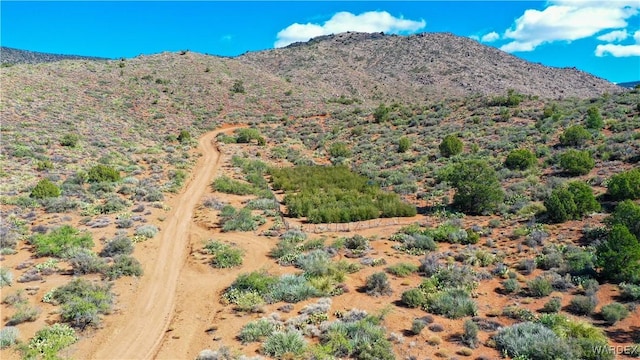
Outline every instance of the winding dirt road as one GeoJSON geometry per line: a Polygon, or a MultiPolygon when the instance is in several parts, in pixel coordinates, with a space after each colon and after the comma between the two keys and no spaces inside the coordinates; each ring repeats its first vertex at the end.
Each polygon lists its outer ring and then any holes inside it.
{"type": "Polygon", "coordinates": [[[213,143],[218,133],[233,130],[233,127],[208,133],[199,139],[198,149],[203,154],[194,168],[192,179],[174,202],[174,206],[168,214],[159,234],[157,254],[151,263],[146,265],[144,275],[136,286],[134,295],[131,303],[124,304],[123,312],[116,322],[111,322],[94,338],[88,354],[81,350],[75,356],[86,356],[93,359],[149,359],[154,357],[173,316],[175,306],[176,292],[179,277],[188,253],[190,233],[194,209],[202,197],[220,165],[220,154],[213,143]]]}

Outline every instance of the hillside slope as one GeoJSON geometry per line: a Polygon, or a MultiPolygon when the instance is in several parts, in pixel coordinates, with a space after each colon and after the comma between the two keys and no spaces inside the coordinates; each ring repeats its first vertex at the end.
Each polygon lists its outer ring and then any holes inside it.
{"type": "Polygon", "coordinates": [[[353,96],[368,99],[379,99],[395,97],[419,99],[480,93],[485,94],[503,94],[508,89],[514,89],[518,92],[547,98],[570,97],[593,97],[608,92],[621,91],[619,87],[605,80],[573,68],[554,68],[526,61],[492,47],[483,45],[473,40],[448,33],[429,33],[407,36],[347,32],[339,34],[319,37],[304,43],[296,43],[284,48],[244,54],[238,60],[290,79],[293,83],[301,84],[334,92],[338,95],[353,96]]]}
{"type": "Polygon", "coordinates": [[[72,55],[54,54],[17,49],[3,46],[0,49],[0,63],[5,64],[33,64],[47,62],[52,62],[64,60],[108,60],[104,58],[84,56],[72,55]]]}

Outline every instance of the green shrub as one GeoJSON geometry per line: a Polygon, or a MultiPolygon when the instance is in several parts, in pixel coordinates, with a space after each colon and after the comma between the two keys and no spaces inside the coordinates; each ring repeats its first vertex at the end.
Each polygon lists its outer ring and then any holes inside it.
{"type": "Polygon", "coordinates": [[[204,248],[208,253],[214,255],[210,263],[213,267],[218,268],[227,268],[234,267],[242,265],[242,261],[243,252],[242,250],[220,242],[211,240],[206,244],[204,248]]]}
{"type": "Polygon", "coordinates": [[[236,142],[239,143],[249,143],[253,140],[260,142],[260,139],[263,139],[259,131],[259,130],[251,128],[243,128],[235,131],[236,137],[236,142]]]}
{"type": "Polygon", "coordinates": [[[61,147],[62,146],[71,147],[76,147],[78,142],[80,138],[78,134],[73,133],[69,133],[64,135],[60,142],[61,147]]]}
{"type": "Polygon", "coordinates": [[[544,304],[542,310],[541,308],[541,312],[546,313],[556,313],[560,311],[562,306],[561,298],[559,297],[554,296],[548,301],[544,304]]]}
{"type": "Polygon", "coordinates": [[[596,250],[597,264],[600,268],[600,275],[605,279],[616,281],[640,282],[640,243],[636,237],[623,225],[617,224],[612,227],[609,233],[607,240],[599,245],[596,250]]]}
{"type": "Polygon", "coordinates": [[[496,172],[485,161],[479,160],[467,160],[460,163],[456,164],[443,174],[443,178],[453,186],[456,190],[453,205],[462,211],[469,214],[480,214],[493,211],[501,204],[504,198],[504,193],[502,189],[496,172]]]}
{"type": "Polygon", "coordinates": [[[321,345],[326,352],[334,357],[345,358],[387,360],[393,360],[395,357],[392,344],[388,341],[385,330],[379,325],[381,317],[368,316],[360,317],[363,312],[351,311],[351,314],[357,315],[354,320],[348,319],[351,317],[348,313],[343,320],[332,323],[327,330],[322,332],[320,336],[320,341],[321,345]]]}
{"type": "Polygon", "coordinates": [[[585,175],[589,173],[593,169],[595,165],[595,161],[592,157],[588,151],[580,151],[571,149],[566,151],[559,156],[559,164],[562,169],[570,175],[576,176],[577,175],[585,175]]]}
{"type": "Polygon", "coordinates": [[[271,288],[269,292],[266,296],[268,302],[272,303],[280,301],[284,301],[290,303],[295,303],[314,297],[320,296],[321,294],[318,290],[311,285],[303,275],[296,275],[286,274],[281,276],[275,284],[271,288]]]}
{"type": "Polygon", "coordinates": [[[412,323],[411,332],[415,335],[417,335],[421,333],[424,328],[427,324],[423,319],[417,318],[412,321],[412,323]]]}
{"type": "Polygon", "coordinates": [[[141,225],[136,228],[134,234],[137,236],[143,237],[148,239],[152,238],[158,233],[159,229],[154,225],[141,225]]]}
{"type": "Polygon", "coordinates": [[[389,281],[386,274],[383,272],[379,272],[371,275],[366,278],[365,290],[368,295],[375,296],[390,295],[392,292],[389,281]]]}
{"type": "Polygon", "coordinates": [[[114,257],[114,262],[106,271],[105,276],[110,280],[114,280],[124,276],[134,276],[139,277],[143,275],[143,271],[142,266],[138,260],[131,256],[127,255],[118,255],[114,257]]]}
{"type": "Polygon", "coordinates": [[[427,301],[427,297],[422,290],[415,288],[403,292],[401,298],[401,302],[405,305],[411,308],[420,308],[426,305],[427,301]]]}
{"type": "Polygon", "coordinates": [[[411,146],[411,141],[406,137],[401,137],[398,142],[398,152],[403,153],[407,151],[408,151],[411,146]]]}
{"type": "Polygon", "coordinates": [[[245,208],[238,211],[230,205],[226,205],[222,210],[221,214],[222,232],[237,231],[251,231],[256,230],[259,224],[259,221],[264,221],[264,218],[254,217],[249,209],[245,208]]]}
{"type": "Polygon", "coordinates": [[[84,248],[71,248],[65,252],[64,256],[73,269],[74,275],[79,275],[103,272],[107,266],[105,260],[97,256],[92,250],[84,248]]]}
{"type": "Polygon", "coordinates": [[[236,79],[230,89],[231,92],[234,93],[239,93],[244,94],[245,92],[245,90],[244,85],[242,80],[236,79]]]}
{"type": "Polygon", "coordinates": [[[508,155],[505,161],[505,166],[510,169],[515,170],[525,170],[532,167],[537,163],[537,159],[534,153],[527,149],[518,149],[516,150],[512,150],[508,155]]]}
{"type": "Polygon", "coordinates": [[[615,302],[605,305],[601,309],[601,314],[606,323],[610,325],[614,325],[617,322],[625,318],[629,315],[629,310],[625,305],[615,302]]]}
{"type": "Polygon", "coordinates": [[[279,359],[286,359],[300,357],[306,352],[307,344],[300,332],[290,330],[285,332],[275,332],[270,335],[263,344],[262,349],[266,355],[279,359]]]}
{"type": "Polygon", "coordinates": [[[640,300],[640,285],[636,285],[624,282],[619,284],[620,291],[620,295],[621,299],[631,301],[636,301],[640,300]]]}
{"type": "Polygon", "coordinates": [[[55,197],[59,197],[61,194],[60,188],[53,183],[47,179],[41,179],[37,184],[31,191],[30,197],[38,199],[42,199],[55,197]]]}
{"type": "Polygon", "coordinates": [[[419,266],[414,264],[408,263],[400,263],[395,265],[394,265],[387,268],[386,271],[391,274],[400,277],[406,277],[418,271],[419,266]]]}
{"type": "Polygon", "coordinates": [[[192,138],[190,132],[186,130],[182,129],[177,137],[177,140],[181,143],[188,143],[191,139],[192,138]]]}
{"type": "Polygon", "coordinates": [[[57,353],[63,349],[73,344],[79,340],[74,329],[65,324],[56,323],[37,331],[35,335],[23,349],[23,358],[30,359],[41,357],[44,359],[59,359],[57,353]]]}
{"type": "Polygon", "coordinates": [[[112,167],[102,164],[98,164],[89,169],[87,173],[87,178],[86,178],[88,182],[116,182],[120,180],[120,173],[112,167]]]}
{"type": "Polygon", "coordinates": [[[74,326],[83,329],[90,325],[97,326],[100,321],[99,314],[107,314],[112,310],[114,295],[110,289],[111,285],[107,284],[103,285],[90,283],[87,279],[77,278],[69,283],[54,290],[51,297],[54,302],[62,305],[61,316],[64,322],[69,322],[74,326]]]}
{"type": "Polygon", "coordinates": [[[539,298],[547,296],[553,291],[553,288],[550,281],[544,277],[537,277],[527,282],[528,290],[529,294],[534,297],[539,298]]]}
{"type": "Polygon", "coordinates": [[[611,177],[607,183],[608,193],[613,200],[640,199],[640,169],[636,168],[628,171],[622,172],[611,177]]]}
{"type": "Polygon", "coordinates": [[[448,288],[429,296],[427,302],[427,310],[432,313],[437,315],[441,315],[451,319],[456,319],[467,316],[475,316],[477,312],[477,305],[466,290],[455,288],[448,288]]]}
{"type": "Polygon", "coordinates": [[[598,130],[604,128],[604,122],[600,113],[599,107],[595,106],[591,106],[587,111],[587,117],[585,123],[587,128],[592,129],[598,130]]]}
{"type": "Polygon", "coordinates": [[[568,307],[569,311],[577,315],[591,315],[593,312],[597,304],[597,300],[595,297],[582,295],[575,295],[571,300],[568,307]]]}
{"type": "Polygon", "coordinates": [[[215,179],[212,185],[214,191],[230,194],[241,195],[248,195],[256,193],[256,189],[251,184],[233,179],[227,176],[223,175],[215,179]]]}
{"type": "Polygon", "coordinates": [[[440,153],[444,157],[449,157],[457,155],[461,153],[463,148],[463,144],[461,140],[457,136],[453,135],[448,135],[443,138],[439,146],[440,153]]]}
{"type": "Polygon", "coordinates": [[[263,318],[258,320],[247,323],[242,329],[238,337],[243,344],[254,342],[260,342],[265,338],[271,336],[277,329],[277,328],[274,322],[267,319],[263,318]]]}
{"type": "Polygon", "coordinates": [[[551,194],[544,200],[544,205],[547,210],[547,214],[550,220],[554,222],[563,222],[572,219],[580,219],[587,214],[600,210],[600,205],[597,201],[593,193],[593,189],[586,183],[579,181],[572,181],[553,190],[551,194]]]}
{"type": "Polygon", "coordinates": [[[83,233],[69,225],[65,225],[53,230],[47,234],[36,234],[30,239],[30,243],[34,245],[36,255],[40,257],[45,256],[61,257],[64,253],[72,248],[78,247],[83,248],[92,248],[94,243],[90,233],[83,232],[83,233]]]}
{"type": "Polygon", "coordinates": [[[470,348],[477,348],[479,344],[478,334],[479,330],[478,326],[472,319],[466,319],[463,325],[463,329],[462,342],[470,348]]]}
{"type": "Polygon", "coordinates": [[[333,142],[328,149],[328,152],[331,157],[336,158],[346,157],[350,157],[352,153],[348,146],[345,143],[341,142],[333,142]]]}
{"type": "Polygon", "coordinates": [[[100,252],[100,256],[107,257],[113,257],[119,255],[128,255],[134,252],[134,247],[133,243],[129,237],[123,236],[118,236],[106,243],[104,249],[100,252]]]}
{"type": "Polygon", "coordinates": [[[10,269],[6,267],[0,267],[0,287],[11,286],[13,282],[13,275],[10,269]]]}
{"type": "Polygon", "coordinates": [[[640,205],[630,200],[626,200],[619,203],[610,217],[605,220],[610,225],[624,225],[636,238],[640,240],[640,205]]]}
{"type": "Polygon", "coordinates": [[[17,340],[19,336],[19,329],[14,326],[4,326],[0,331],[0,349],[4,349],[16,344],[17,340]]]}
{"type": "Polygon", "coordinates": [[[614,360],[614,354],[609,349],[607,337],[602,330],[586,322],[572,320],[563,315],[555,314],[546,314],[541,316],[538,322],[553,331],[557,336],[561,337],[570,348],[574,359],[605,360],[614,360]]]}
{"type": "Polygon", "coordinates": [[[14,326],[26,322],[32,322],[36,320],[41,313],[41,308],[31,306],[27,303],[18,303],[16,305],[17,311],[11,316],[10,316],[6,324],[8,326],[14,326]]]}
{"type": "Polygon", "coordinates": [[[515,293],[519,292],[520,288],[520,285],[517,279],[511,278],[506,280],[503,283],[503,288],[505,293],[515,293]]]}
{"type": "Polygon", "coordinates": [[[590,132],[580,125],[575,125],[566,129],[563,134],[560,135],[559,139],[561,145],[566,146],[580,146],[585,144],[592,137],[590,132]]]}
{"type": "Polygon", "coordinates": [[[500,329],[494,339],[497,349],[502,353],[513,358],[537,360],[575,359],[574,355],[568,345],[550,329],[541,324],[530,322],[524,322],[500,329]]]}

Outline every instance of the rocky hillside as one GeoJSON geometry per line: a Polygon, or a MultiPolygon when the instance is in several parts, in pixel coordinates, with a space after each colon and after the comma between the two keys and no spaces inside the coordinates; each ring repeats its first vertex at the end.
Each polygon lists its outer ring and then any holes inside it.
{"type": "Polygon", "coordinates": [[[365,99],[412,98],[417,100],[451,95],[484,94],[502,94],[508,89],[514,89],[518,92],[547,98],[586,97],[597,96],[605,92],[618,92],[621,88],[605,80],[573,68],[554,68],[528,62],[492,47],[485,46],[473,40],[448,33],[426,33],[409,36],[402,36],[348,32],[315,38],[305,43],[296,43],[284,48],[244,54],[238,60],[284,77],[294,83],[319,89],[339,95],[351,96],[365,99]]]}
{"type": "Polygon", "coordinates": [[[0,63],[5,64],[20,64],[24,63],[31,64],[47,62],[53,62],[63,60],[107,60],[103,58],[72,55],[53,54],[23,50],[2,46],[4,47],[0,47],[0,63]]]}

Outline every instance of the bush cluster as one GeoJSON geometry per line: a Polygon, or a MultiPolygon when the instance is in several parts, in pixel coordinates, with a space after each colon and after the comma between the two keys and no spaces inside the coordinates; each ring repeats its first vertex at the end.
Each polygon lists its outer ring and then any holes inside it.
{"type": "Polygon", "coordinates": [[[289,216],[296,217],[306,216],[309,222],[316,223],[331,223],[367,220],[381,217],[412,216],[416,215],[416,207],[402,201],[397,194],[383,192],[380,188],[369,184],[369,180],[365,177],[354,173],[345,167],[323,166],[300,166],[292,168],[271,169],[272,181],[274,190],[283,190],[287,193],[284,200],[289,216]]]}
{"type": "Polygon", "coordinates": [[[52,293],[51,298],[53,302],[62,306],[61,315],[63,321],[68,322],[73,326],[83,329],[90,325],[95,326],[99,324],[100,320],[99,315],[109,313],[113,307],[114,295],[111,291],[109,284],[95,284],[81,278],[77,278],[66,285],[56,288],[52,293]]]}
{"type": "Polygon", "coordinates": [[[551,221],[560,223],[573,219],[580,219],[587,214],[600,210],[600,205],[597,201],[593,193],[592,187],[582,181],[574,181],[558,187],[544,200],[544,205],[547,211],[547,215],[551,221]]]}
{"type": "Polygon", "coordinates": [[[595,165],[595,161],[591,155],[588,151],[582,151],[571,149],[559,155],[559,164],[562,169],[567,173],[574,176],[579,175],[586,175],[593,169],[595,165]]]}
{"type": "Polygon", "coordinates": [[[44,180],[40,180],[32,190],[29,196],[36,199],[43,199],[47,198],[58,197],[61,195],[61,191],[59,187],[47,179],[42,179],[44,180]]]}
{"type": "Polygon", "coordinates": [[[461,140],[457,136],[453,135],[448,135],[443,138],[439,146],[440,153],[444,157],[449,157],[457,155],[461,153],[463,148],[463,144],[461,140]]]}
{"type": "Polygon", "coordinates": [[[112,167],[102,164],[98,164],[89,169],[87,173],[87,178],[86,178],[88,182],[116,182],[120,180],[120,173],[112,167]]]}
{"type": "Polygon", "coordinates": [[[46,234],[36,234],[30,239],[30,243],[34,245],[36,255],[40,257],[45,256],[61,257],[65,252],[75,247],[86,248],[91,248],[94,244],[91,234],[81,232],[69,225],[64,225],[46,234]]]}
{"type": "Polygon", "coordinates": [[[463,212],[470,214],[480,214],[494,211],[502,202],[504,198],[504,192],[500,184],[496,171],[491,167],[485,161],[472,159],[458,163],[447,169],[441,175],[441,179],[450,183],[456,190],[452,204],[463,212]]]}
{"type": "Polygon", "coordinates": [[[242,260],[243,252],[242,250],[220,242],[211,240],[203,247],[207,252],[213,256],[210,263],[213,267],[218,268],[227,268],[234,267],[242,265],[242,260]]]}
{"type": "Polygon", "coordinates": [[[537,163],[537,159],[534,153],[527,149],[519,149],[513,150],[507,155],[505,162],[505,166],[510,169],[515,170],[524,170],[528,169],[532,167],[537,163]]]}
{"type": "Polygon", "coordinates": [[[611,177],[607,183],[608,193],[613,200],[640,199],[640,168],[630,170],[622,172],[611,177]]]}

